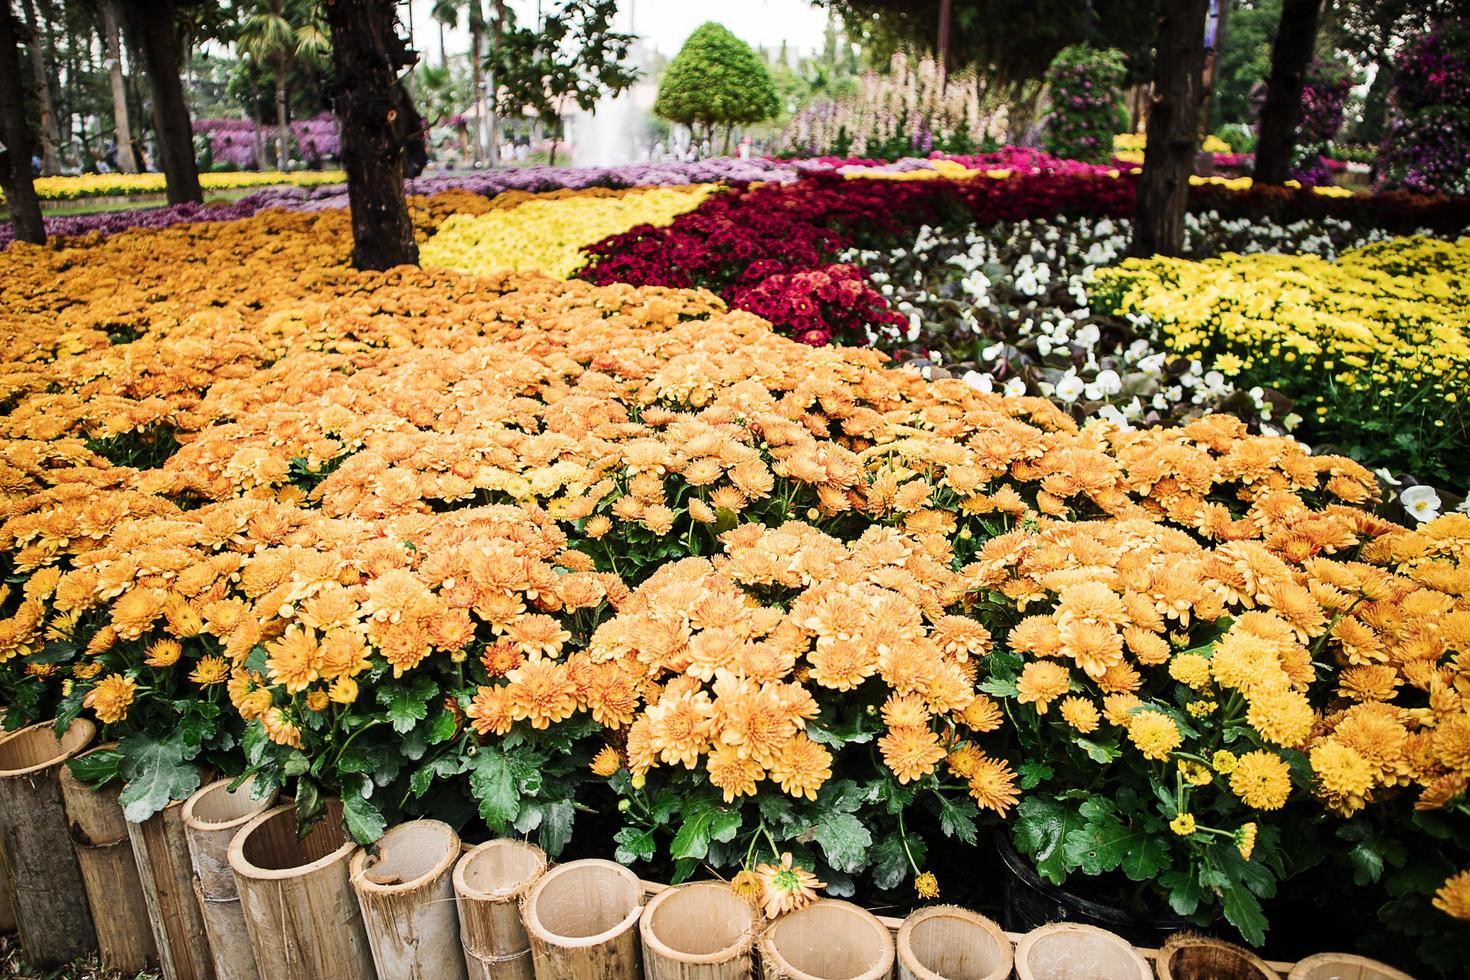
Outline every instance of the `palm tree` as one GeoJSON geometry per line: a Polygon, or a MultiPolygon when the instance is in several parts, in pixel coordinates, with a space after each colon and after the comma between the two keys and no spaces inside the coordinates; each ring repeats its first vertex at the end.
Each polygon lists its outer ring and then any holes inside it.
{"type": "Polygon", "coordinates": [[[447,57],[445,29],[457,26],[459,6],[458,0],[435,0],[431,12],[432,18],[437,22],[439,30],[439,40],[441,55],[441,66],[447,65],[447,57]]]}
{"type": "Polygon", "coordinates": [[[287,149],[289,138],[286,85],[288,73],[295,67],[316,68],[330,49],[329,35],[316,0],[248,0],[248,5],[243,10],[235,43],[240,54],[259,65],[268,66],[274,80],[277,133],[277,168],[284,170],[287,165],[287,149]]]}

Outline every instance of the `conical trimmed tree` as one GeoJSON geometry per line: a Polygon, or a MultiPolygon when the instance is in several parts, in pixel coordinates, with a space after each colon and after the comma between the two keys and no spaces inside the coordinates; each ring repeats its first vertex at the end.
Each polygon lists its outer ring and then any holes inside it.
{"type": "Polygon", "coordinates": [[[718,23],[706,22],[692,33],[669,66],[659,87],[653,113],[667,120],[689,126],[699,135],[712,139],[716,127],[726,126],[725,148],[728,153],[730,133],[734,126],[753,123],[773,117],[779,110],[779,102],[769,71],[748,45],[718,23]]]}

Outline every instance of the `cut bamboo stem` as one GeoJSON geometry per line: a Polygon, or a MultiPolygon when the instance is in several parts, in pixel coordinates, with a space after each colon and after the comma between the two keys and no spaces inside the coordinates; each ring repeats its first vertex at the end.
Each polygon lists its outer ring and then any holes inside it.
{"type": "Polygon", "coordinates": [[[591,859],[570,862],[546,872],[529,890],[522,911],[537,980],[596,980],[639,977],[639,948],[635,927],[642,909],[643,889],[634,872],[612,861],[591,859]]]}
{"type": "Polygon", "coordinates": [[[459,926],[455,907],[452,871],[461,854],[460,836],[446,823],[428,819],[406,822],[389,829],[376,843],[377,855],[360,848],[350,862],[350,879],[358,900],[379,977],[401,980],[465,980],[467,973],[459,942],[459,926]]]}
{"type": "Polygon", "coordinates": [[[202,912],[194,890],[192,865],[183,819],[183,801],[174,801],[142,823],[128,822],[127,827],[132,843],[164,980],[214,980],[213,962],[202,912]]]}
{"type": "Polygon", "coordinates": [[[228,855],[230,843],[237,832],[254,817],[272,806],[277,797],[275,791],[260,799],[252,799],[254,776],[246,778],[232,793],[229,779],[212,782],[198,790],[184,805],[182,815],[193,870],[195,895],[201,911],[217,980],[258,980],[259,974],[254,960],[228,855]]]}
{"type": "Polygon", "coordinates": [[[344,834],[340,801],[327,800],[325,815],[303,839],[298,837],[293,805],[284,804],[252,817],[230,844],[229,857],[259,975],[267,980],[372,980],[376,974],[359,907],[349,880],[349,861],[357,846],[344,834]]]}
{"type": "Polygon", "coordinates": [[[704,881],[670,888],[653,897],[645,908],[639,923],[645,980],[747,980],[754,975],[754,944],[764,922],[752,907],[736,895],[724,881],[704,881]]]}
{"type": "Polygon", "coordinates": [[[766,980],[880,980],[891,976],[895,957],[894,941],[887,928],[868,911],[850,903],[831,899],[819,899],[805,908],[777,919],[765,932],[760,941],[762,967],[766,980]]]}
{"type": "Polygon", "coordinates": [[[14,891],[14,909],[22,945],[33,966],[48,967],[65,964],[96,947],[96,937],[81,870],[70,841],[60,782],[60,770],[66,760],[87,746],[95,734],[94,724],[78,718],[59,739],[51,722],[26,727],[0,740],[0,834],[14,891]]]}
{"type": "Polygon", "coordinates": [[[546,871],[547,861],[544,852],[534,845],[513,839],[494,839],[471,849],[456,863],[453,878],[464,958],[469,980],[533,980],[534,974],[529,941],[520,913],[520,902],[533,884],[546,871]]]}
{"type": "Polygon", "coordinates": [[[900,980],[1003,980],[1011,975],[1014,960],[1011,943],[999,925],[978,913],[954,906],[936,906],[918,910],[905,919],[897,934],[897,974],[900,980]]]}
{"type": "MultiPolygon", "coordinates": [[[[144,970],[158,957],[125,817],[117,799],[122,788],[118,779],[95,790],[74,777],[67,766],[60,767],[59,778],[73,845],[91,909],[106,910],[93,916],[102,969],[133,974],[144,970]]],[[[106,744],[91,752],[114,747],[106,744]]]]}
{"type": "Polygon", "coordinates": [[[1170,937],[1161,949],[1155,964],[1159,980],[1279,980],[1279,976],[1265,962],[1245,948],[1206,936],[1180,933],[1170,937]]]}
{"type": "Polygon", "coordinates": [[[1410,975],[1380,962],[1352,954],[1328,952],[1310,956],[1298,962],[1289,973],[1288,980],[1412,980],[1410,975]]]}
{"type": "Polygon", "coordinates": [[[1064,922],[1045,925],[1031,931],[1021,938],[1015,952],[1015,971],[1019,980],[1151,980],[1153,973],[1146,960],[1124,939],[1108,931],[1088,925],[1064,922]]]}

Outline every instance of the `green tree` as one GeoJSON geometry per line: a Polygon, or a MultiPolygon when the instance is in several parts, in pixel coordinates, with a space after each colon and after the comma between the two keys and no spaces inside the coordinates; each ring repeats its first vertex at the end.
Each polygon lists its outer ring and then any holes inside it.
{"type": "Polygon", "coordinates": [[[266,66],[274,81],[277,136],[277,169],[286,170],[289,138],[287,82],[292,70],[301,67],[314,68],[322,64],[330,48],[328,32],[316,0],[251,0],[240,10],[240,27],[235,43],[239,53],[259,65],[266,66]]]}
{"type": "MultiPolygon", "coordinates": [[[[507,8],[497,51],[492,56],[498,92],[498,110],[504,114],[518,114],[529,108],[556,135],[560,134],[563,116],[572,106],[589,112],[604,94],[615,95],[629,88],[637,78],[636,70],[622,63],[635,37],[611,29],[618,0],[563,0],[547,13],[538,29],[517,27],[507,8]]],[[[550,163],[555,164],[556,145],[554,141],[550,163]]]]}
{"type": "Polygon", "coordinates": [[[1255,110],[1250,103],[1250,93],[1257,84],[1265,81],[1270,72],[1272,47],[1281,12],[1281,0],[1252,0],[1249,4],[1240,4],[1232,8],[1221,47],[1214,86],[1214,118],[1217,131],[1228,125],[1252,127],[1255,122],[1255,110]]]}
{"type": "Polygon", "coordinates": [[[728,154],[732,128],[736,125],[758,122],[776,115],[780,107],[771,74],[749,46],[717,22],[706,22],[692,33],[670,65],[660,84],[653,110],[660,117],[695,128],[702,127],[704,137],[711,139],[717,126],[726,126],[725,150],[728,154]]]}

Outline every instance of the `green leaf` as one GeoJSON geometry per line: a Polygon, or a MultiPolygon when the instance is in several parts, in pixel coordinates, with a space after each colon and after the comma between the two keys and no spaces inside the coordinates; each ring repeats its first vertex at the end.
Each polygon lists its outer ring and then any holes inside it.
{"type": "Polygon", "coordinates": [[[1147,832],[1130,843],[1121,863],[1122,870],[1132,881],[1151,881],[1172,864],[1168,848],[1158,832],[1147,832]]]}
{"type": "Polygon", "coordinates": [[[1095,762],[1106,765],[1120,756],[1120,751],[1114,742],[1102,743],[1076,736],[1072,741],[1080,748],[1095,762]]]}
{"type": "Polygon", "coordinates": [[[571,838],[575,816],[575,810],[571,801],[555,801],[547,804],[540,830],[538,842],[549,858],[555,859],[562,851],[571,838]]]}
{"type": "Polygon", "coordinates": [[[117,749],[99,749],[69,760],[67,764],[71,773],[77,780],[94,787],[104,784],[119,776],[119,769],[123,756],[117,749]]]}
{"type": "Polygon", "coordinates": [[[974,845],[977,840],[976,820],[979,814],[978,807],[967,796],[956,801],[941,795],[936,795],[939,802],[941,830],[947,836],[954,837],[969,845],[974,845]]]}
{"type": "Polygon", "coordinates": [[[685,809],[679,828],[670,846],[670,854],[674,859],[685,858],[701,861],[707,856],[715,810],[720,805],[707,797],[698,797],[690,802],[685,809]]]}
{"type": "Polygon", "coordinates": [[[1012,841],[1019,852],[1030,857],[1038,873],[1053,884],[1061,885],[1074,865],[1069,865],[1064,845],[1071,832],[1083,827],[1084,819],[1077,811],[1055,800],[1043,797],[1032,796],[1023,799],[1017,809],[1017,815],[1012,830],[1012,841]]]}
{"type": "Polygon", "coordinates": [[[886,890],[894,888],[904,881],[910,872],[908,857],[904,850],[902,841],[897,834],[889,834],[882,837],[870,852],[874,885],[879,889],[886,890]]]}
{"type": "Polygon", "coordinates": [[[614,836],[616,846],[614,858],[619,864],[630,865],[640,861],[651,861],[656,853],[655,831],[651,828],[623,827],[614,836]]]}
{"type": "Polygon", "coordinates": [[[1053,768],[1045,763],[1033,761],[1027,761],[1019,764],[1017,768],[1020,778],[1019,785],[1022,790],[1031,790],[1054,774],[1053,768]]]}
{"type": "Polygon", "coordinates": [[[363,845],[370,844],[382,837],[387,825],[386,820],[376,805],[363,796],[361,792],[344,792],[343,803],[344,819],[349,833],[354,840],[363,845]]]}
{"type": "Polygon", "coordinates": [[[324,809],[324,805],[316,785],[311,779],[302,778],[297,781],[295,798],[296,818],[298,826],[303,828],[315,822],[321,815],[324,809]]]}
{"type": "Polygon", "coordinates": [[[1016,681],[1012,679],[1005,679],[992,677],[982,682],[978,686],[979,690],[994,697],[1015,698],[1019,693],[1016,681]]]}
{"type": "Polygon", "coordinates": [[[1167,892],[1169,904],[1175,913],[1182,916],[1192,916],[1198,908],[1203,898],[1203,892],[1192,869],[1168,871],[1159,877],[1159,883],[1167,892]]]}
{"type": "Polygon", "coordinates": [[[479,802],[479,813],[493,831],[502,832],[519,815],[521,804],[516,778],[509,758],[497,748],[488,745],[481,747],[474,757],[470,778],[471,792],[479,802]]]}
{"type": "Polygon", "coordinates": [[[437,687],[431,679],[420,676],[405,684],[392,684],[379,689],[377,699],[386,709],[386,715],[396,732],[406,733],[412,730],[418,722],[428,717],[428,702],[437,692],[437,687]]]}
{"type": "Polygon", "coordinates": [[[1264,941],[1268,923],[1258,899],[1250,890],[1237,884],[1232,883],[1223,890],[1222,903],[1226,919],[1237,929],[1248,944],[1252,946],[1260,946],[1264,941]]]}
{"type": "Polygon", "coordinates": [[[185,800],[200,786],[200,773],[197,767],[185,761],[185,749],[176,733],[164,739],[157,739],[147,733],[137,733],[122,740],[119,746],[123,758],[118,769],[126,784],[118,797],[126,819],[135,823],[141,823],[164,808],[173,800],[185,800]]]}
{"type": "Polygon", "coordinates": [[[828,813],[814,827],[814,839],[821,847],[828,863],[837,870],[850,873],[860,870],[866,861],[868,850],[872,844],[872,834],[853,813],[828,813]]]}
{"type": "Polygon", "coordinates": [[[1130,832],[1129,828],[1111,812],[1107,805],[1094,798],[1083,803],[1079,811],[1086,821],[1082,826],[1068,831],[1063,845],[1067,863],[1082,870],[1084,874],[1095,876],[1117,869],[1121,864],[1130,843],[1145,836],[1130,832]]]}
{"type": "Polygon", "coordinates": [[[77,652],[78,648],[74,643],[58,640],[51,640],[46,642],[41,651],[25,657],[24,662],[28,664],[45,665],[61,663],[71,659],[77,652]]]}
{"type": "Polygon", "coordinates": [[[453,737],[456,727],[456,716],[451,712],[444,710],[437,714],[425,734],[426,740],[429,745],[439,744],[453,737]]]}

